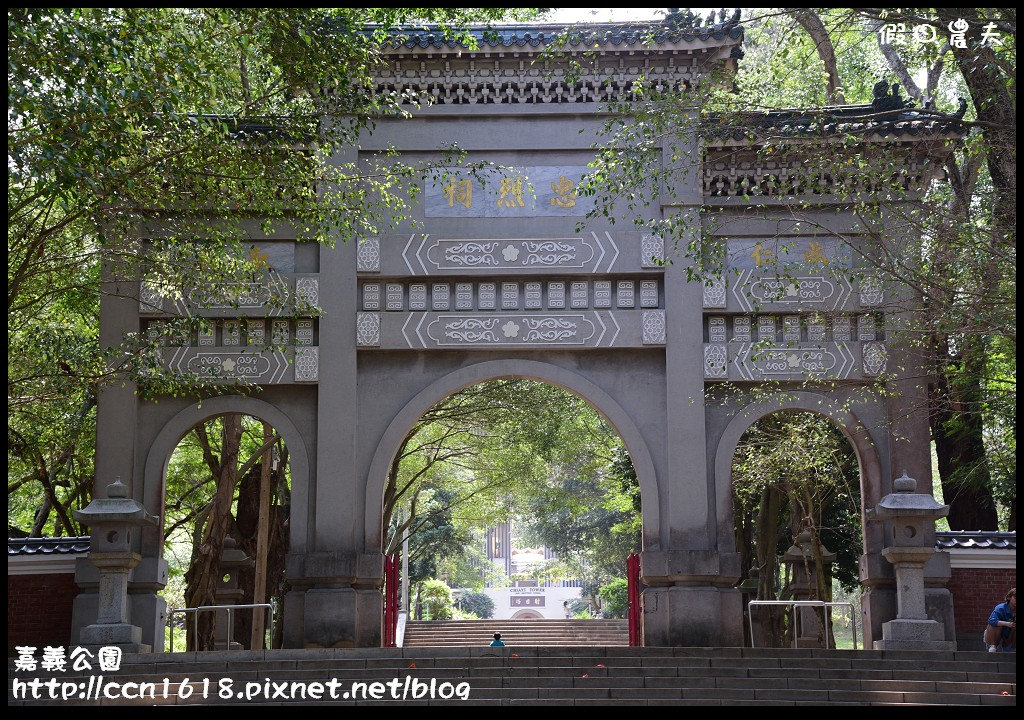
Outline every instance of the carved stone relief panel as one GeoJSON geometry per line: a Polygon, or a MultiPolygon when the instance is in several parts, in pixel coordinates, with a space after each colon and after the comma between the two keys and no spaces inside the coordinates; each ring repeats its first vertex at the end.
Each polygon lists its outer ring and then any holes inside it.
{"type": "Polygon", "coordinates": [[[197,340],[199,346],[214,346],[216,343],[215,339],[216,321],[210,321],[208,327],[205,329],[199,327],[197,340]]]}
{"type": "Polygon", "coordinates": [[[643,235],[641,238],[641,268],[660,268],[664,259],[664,241],[662,237],[658,235],[643,235]]]}
{"type": "Polygon", "coordinates": [[[379,238],[373,237],[369,237],[360,241],[358,245],[357,256],[357,272],[379,272],[381,255],[379,238]]]}
{"type": "Polygon", "coordinates": [[[616,307],[624,309],[635,307],[634,286],[634,281],[630,280],[621,280],[617,282],[616,291],[616,307]]]}
{"type": "Polygon", "coordinates": [[[399,311],[403,310],[404,289],[402,283],[388,283],[386,286],[386,311],[399,311]]]}
{"type": "Polygon", "coordinates": [[[496,310],[496,284],[492,282],[484,282],[479,284],[478,291],[478,308],[481,310],[496,310]]]}
{"type": "Polygon", "coordinates": [[[862,344],[862,365],[864,374],[868,376],[878,376],[884,373],[886,369],[887,359],[888,353],[883,343],[879,342],[866,342],[862,344]]]}
{"type": "Polygon", "coordinates": [[[357,345],[363,347],[374,347],[380,345],[380,313],[357,312],[356,325],[356,331],[357,345]]]}
{"type": "Polygon", "coordinates": [[[286,345],[290,343],[290,329],[288,320],[272,320],[272,343],[275,345],[286,345]]]}
{"type": "Polygon", "coordinates": [[[658,282],[654,280],[646,280],[640,282],[640,308],[657,308],[659,304],[658,282]]]}
{"type": "Polygon", "coordinates": [[[704,279],[703,290],[703,307],[708,308],[725,308],[727,304],[726,287],[726,282],[724,278],[720,277],[710,277],[704,279]]]}
{"type": "Polygon", "coordinates": [[[542,284],[539,282],[526,282],[524,288],[525,309],[540,309],[543,307],[542,296],[542,284]]]}
{"type": "Polygon", "coordinates": [[[225,346],[236,346],[240,345],[241,339],[240,321],[231,319],[223,321],[222,338],[222,344],[225,346]]]}
{"type": "Polygon", "coordinates": [[[296,345],[305,346],[313,345],[313,320],[307,319],[301,319],[296,321],[296,331],[295,335],[296,345]]]}
{"type": "Polygon", "coordinates": [[[752,342],[751,318],[748,316],[736,316],[733,321],[733,338],[735,341],[748,342],[752,342]]]}
{"type": "Polygon", "coordinates": [[[783,317],[783,342],[792,343],[800,342],[801,338],[801,320],[799,316],[795,315],[788,315],[783,317]]]}
{"type": "Polygon", "coordinates": [[[711,343],[725,343],[727,338],[726,321],[726,317],[708,317],[708,341],[711,343]]]}
{"type": "Polygon", "coordinates": [[[516,310],[519,306],[519,284],[512,282],[502,282],[502,301],[501,305],[503,310],[516,310]]]}
{"type": "Polygon", "coordinates": [[[573,281],[571,287],[570,303],[572,308],[577,309],[587,308],[589,304],[588,295],[588,283],[584,281],[573,281]]]}
{"type": "Polygon", "coordinates": [[[718,379],[727,377],[727,366],[728,362],[727,347],[724,343],[711,343],[704,345],[704,377],[710,379],[718,379]]]}
{"type": "Polygon", "coordinates": [[[409,285],[409,309],[415,311],[422,311],[427,309],[427,287],[425,283],[413,283],[409,285]]]}
{"type": "Polygon", "coordinates": [[[318,382],[318,347],[303,347],[296,349],[295,353],[294,372],[295,382],[318,382]]]}
{"type": "Polygon", "coordinates": [[[661,310],[649,310],[642,313],[643,338],[644,345],[650,344],[663,345],[666,341],[666,335],[665,312],[661,310]]]}
{"type": "Polygon", "coordinates": [[[432,309],[436,311],[446,311],[450,309],[450,285],[447,283],[434,283],[432,287],[432,309]]]}
{"type": "Polygon", "coordinates": [[[862,315],[858,317],[858,340],[863,341],[872,341],[876,339],[876,325],[875,318],[871,315],[862,315]]]}
{"type": "Polygon", "coordinates": [[[826,327],[824,319],[819,316],[810,316],[808,323],[808,342],[824,342],[826,338],[826,327]]]}
{"type": "Polygon", "coordinates": [[[862,307],[869,307],[881,305],[884,299],[884,293],[881,281],[875,277],[868,276],[862,279],[860,283],[860,303],[862,307]]]}
{"type": "Polygon", "coordinates": [[[266,341],[266,330],[265,321],[261,319],[251,319],[247,321],[247,344],[252,345],[263,345],[266,341]]]}
{"type": "Polygon", "coordinates": [[[363,309],[367,311],[379,311],[381,308],[381,285],[378,283],[365,283],[362,288],[363,292],[363,309]]]}
{"type": "Polygon", "coordinates": [[[833,341],[838,342],[850,341],[852,338],[852,319],[848,316],[838,316],[833,319],[833,341]]]}
{"type": "Polygon", "coordinates": [[[553,281],[548,283],[548,309],[565,309],[565,283],[562,281],[553,281]]]}
{"type": "Polygon", "coordinates": [[[455,290],[456,294],[455,309],[461,311],[473,309],[473,287],[472,283],[456,283],[455,290]]]}

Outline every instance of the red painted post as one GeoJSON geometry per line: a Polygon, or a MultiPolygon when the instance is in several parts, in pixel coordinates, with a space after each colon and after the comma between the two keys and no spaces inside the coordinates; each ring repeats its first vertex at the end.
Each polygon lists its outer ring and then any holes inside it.
{"type": "Polygon", "coordinates": [[[635,553],[629,556],[627,562],[627,585],[629,642],[630,646],[642,646],[641,621],[640,594],[640,555],[635,553]]]}
{"type": "Polygon", "coordinates": [[[384,595],[383,618],[383,647],[396,647],[397,637],[398,608],[399,598],[399,555],[396,553],[385,557],[384,570],[384,595]]]}

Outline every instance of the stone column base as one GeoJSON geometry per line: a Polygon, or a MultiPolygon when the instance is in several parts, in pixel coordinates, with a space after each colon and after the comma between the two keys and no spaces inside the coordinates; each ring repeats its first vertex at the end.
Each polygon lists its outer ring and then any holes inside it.
{"type": "Polygon", "coordinates": [[[117,646],[124,652],[151,652],[151,646],[141,642],[142,631],[140,627],[124,623],[115,623],[111,624],[96,624],[87,626],[81,630],[80,645],[87,648],[95,648],[117,646]]]}
{"type": "Polygon", "coordinates": [[[936,651],[954,651],[956,647],[956,642],[945,640],[945,630],[942,624],[932,620],[903,620],[897,619],[882,624],[882,640],[874,640],[873,647],[877,650],[913,650],[936,651]]]}
{"type": "Polygon", "coordinates": [[[303,646],[307,648],[330,648],[381,647],[382,610],[383,599],[380,590],[364,590],[351,588],[310,589],[305,592],[303,600],[303,646]]]}
{"type": "Polygon", "coordinates": [[[708,585],[650,586],[642,591],[643,645],[648,646],[662,646],[739,647],[743,645],[742,596],[738,589],[716,587],[708,585]]]}
{"type": "Polygon", "coordinates": [[[284,643],[286,647],[329,648],[380,647],[382,634],[383,578],[383,553],[314,552],[289,554],[286,560],[286,575],[293,589],[285,597],[285,618],[284,643]]]}

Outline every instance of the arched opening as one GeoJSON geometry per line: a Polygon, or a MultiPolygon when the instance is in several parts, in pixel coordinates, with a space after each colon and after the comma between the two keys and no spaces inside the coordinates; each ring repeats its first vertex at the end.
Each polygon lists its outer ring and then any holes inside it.
{"type": "Polygon", "coordinates": [[[587,382],[571,373],[563,375],[569,382],[551,382],[552,367],[534,362],[530,373],[491,374],[456,385],[453,378],[443,379],[409,403],[393,421],[375,457],[368,489],[382,503],[366,514],[380,523],[372,533],[385,555],[408,547],[408,562],[410,626],[417,619],[435,619],[416,598],[423,593],[418,583],[442,581],[454,591],[454,605],[442,617],[564,620],[567,614],[593,618],[626,611],[613,595],[625,589],[626,556],[641,549],[641,532],[648,539],[647,519],[651,516],[645,483],[650,484],[655,518],[658,506],[651,461],[630,418],[606,395],[601,406],[578,389],[587,382]],[[402,426],[403,436],[390,447],[385,442],[396,426],[402,426]],[[634,445],[625,437],[632,431],[634,445]]]}
{"type": "Polygon", "coordinates": [[[531,610],[520,610],[511,617],[512,620],[525,620],[542,619],[543,617],[539,612],[531,610]]]}
{"type": "MultiPolygon", "coordinates": [[[[272,604],[274,622],[264,609],[248,609],[173,613],[173,650],[200,650],[281,647],[285,557],[290,548],[292,533],[293,488],[304,487],[308,467],[304,447],[293,425],[278,410],[251,398],[223,397],[178,412],[155,439],[147,461],[146,505],[158,511],[161,520],[157,538],[168,565],[168,583],[162,593],[170,608],[194,608],[207,606],[272,604]]],[[[165,644],[172,639],[169,626],[165,644]]]]}
{"type": "Polygon", "coordinates": [[[747,426],[734,448],[730,469],[734,537],[742,569],[741,586],[749,611],[745,617],[745,643],[762,647],[838,647],[853,647],[850,619],[859,615],[858,562],[863,550],[861,468],[857,452],[845,433],[826,415],[797,408],[766,413],[747,426]],[[850,602],[854,607],[838,606],[825,608],[770,604],[808,601],[850,602]],[[844,631],[840,633],[836,621],[843,623],[844,631]]]}

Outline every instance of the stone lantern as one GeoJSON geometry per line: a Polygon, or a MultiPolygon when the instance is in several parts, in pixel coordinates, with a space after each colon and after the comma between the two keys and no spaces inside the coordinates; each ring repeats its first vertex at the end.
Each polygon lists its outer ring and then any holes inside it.
{"type": "Polygon", "coordinates": [[[127,486],[118,478],[107,486],[107,497],[94,499],[86,508],[74,512],[75,519],[88,526],[91,532],[91,545],[89,560],[99,569],[98,602],[98,615],[96,623],[82,628],[80,642],[87,646],[117,646],[126,652],[148,652],[150,647],[141,643],[141,628],[128,622],[128,581],[130,571],[139,564],[141,557],[132,547],[140,526],[157,523],[157,518],[147,513],[143,505],[129,497],[127,486]]]}
{"type": "Polygon", "coordinates": [[[955,642],[945,640],[944,624],[927,617],[925,601],[924,566],[935,553],[935,520],[948,514],[950,507],[937,503],[931,495],[916,492],[917,482],[905,473],[893,482],[894,492],[882,498],[872,513],[877,519],[891,522],[891,534],[887,539],[889,544],[881,553],[894,566],[896,582],[898,610],[896,619],[882,624],[882,639],[874,642],[874,649],[891,650],[926,650],[955,651],[955,642]]]}
{"type": "MultiPolygon", "coordinates": [[[[822,560],[826,588],[831,587],[831,567],[837,555],[820,544],[815,549],[815,542],[809,529],[805,528],[798,535],[795,542],[784,554],[782,562],[790,566],[790,580],[783,592],[783,597],[799,600],[823,599],[817,597],[818,549],[822,560]]],[[[822,608],[808,607],[798,607],[795,613],[798,621],[794,630],[796,637],[796,647],[805,648],[816,648],[822,646],[821,639],[828,630],[822,627],[822,617],[827,617],[831,614],[822,608]]],[[[828,642],[826,637],[824,646],[828,647],[828,642]]]]}
{"type": "MultiPolygon", "coordinates": [[[[231,536],[225,537],[220,564],[220,572],[214,588],[214,602],[218,605],[235,605],[245,592],[239,588],[239,571],[245,567],[252,567],[256,562],[237,546],[237,542],[231,536]]],[[[233,627],[235,614],[225,610],[215,610],[215,646],[230,650],[239,650],[243,647],[233,640],[233,627]]],[[[258,609],[244,611],[254,613],[267,611],[258,609]]]]}

